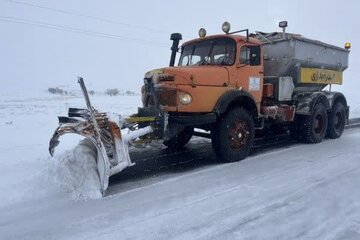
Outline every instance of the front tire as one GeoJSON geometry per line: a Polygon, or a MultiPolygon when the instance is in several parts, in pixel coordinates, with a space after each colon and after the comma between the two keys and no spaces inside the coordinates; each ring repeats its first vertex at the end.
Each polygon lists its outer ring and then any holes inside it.
{"type": "Polygon", "coordinates": [[[345,108],[342,102],[337,102],[333,107],[329,115],[329,119],[327,131],[327,137],[333,139],[339,138],[342,134],[344,130],[345,126],[346,116],[345,108]]]}
{"type": "Polygon", "coordinates": [[[173,149],[175,150],[180,148],[184,146],[189,142],[192,137],[193,133],[193,128],[191,127],[186,127],[185,129],[180,132],[175,136],[170,139],[163,142],[164,145],[171,149],[173,149]]]}
{"type": "Polygon", "coordinates": [[[241,108],[235,108],[226,114],[223,118],[219,120],[215,128],[212,133],[212,145],[215,152],[221,161],[226,162],[232,162],[239,161],[247,157],[252,149],[254,138],[254,123],[253,119],[245,109],[241,108]]]}

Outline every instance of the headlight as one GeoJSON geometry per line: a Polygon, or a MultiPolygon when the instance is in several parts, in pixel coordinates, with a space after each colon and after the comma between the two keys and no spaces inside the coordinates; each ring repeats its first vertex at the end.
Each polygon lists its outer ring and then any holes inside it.
{"type": "Polygon", "coordinates": [[[206,30],[204,28],[200,28],[198,33],[200,38],[202,38],[206,36],[206,30]]]}
{"type": "Polygon", "coordinates": [[[192,102],[192,98],[190,94],[186,93],[183,93],[183,92],[179,94],[179,100],[181,104],[186,105],[190,104],[192,102]]]}
{"type": "Polygon", "coordinates": [[[228,34],[230,30],[231,26],[229,22],[225,21],[222,26],[222,29],[224,33],[228,34]]]}
{"type": "Polygon", "coordinates": [[[286,28],[288,26],[288,22],[286,21],[283,21],[279,22],[279,27],[282,28],[286,28]]]}

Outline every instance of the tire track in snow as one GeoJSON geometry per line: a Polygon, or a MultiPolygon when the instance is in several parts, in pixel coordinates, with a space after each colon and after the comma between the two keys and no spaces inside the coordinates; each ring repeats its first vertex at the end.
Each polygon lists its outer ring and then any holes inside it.
{"type": "MultiPolygon", "coordinates": [[[[360,167],[355,168],[351,168],[338,174],[334,175],[331,177],[318,182],[300,190],[283,199],[278,200],[256,211],[253,211],[247,214],[247,216],[241,218],[241,219],[237,224],[230,227],[214,236],[214,235],[197,238],[200,239],[220,239],[220,237],[224,237],[224,234],[234,233],[233,232],[240,227],[249,223],[254,222],[260,219],[265,216],[269,217],[270,214],[274,215],[280,210],[284,208],[293,205],[291,204],[305,197],[306,197],[305,193],[318,188],[320,186],[328,185],[341,176],[357,171],[360,167]]],[[[306,235],[310,235],[311,231],[307,233],[302,233],[300,237],[306,237],[306,235]]],[[[322,225],[326,225],[325,221],[322,225]]]]}
{"type": "MultiPolygon", "coordinates": [[[[130,225],[140,225],[153,219],[161,217],[165,215],[170,215],[174,212],[182,210],[198,204],[202,202],[206,202],[212,199],[217,198],[230,193],[247,187],[250,188],[254,188],[253,184],[260,181],[265,181],[274,177],[280,172],[285,172],[291,168],[298,168],[297,164],[291,163],[289,169],[282,167],[281,168],[271,172],[266,172],[262,177],[256,176],[250,180],[245,184],[240,185],[216,192],[217,193],[212,192],[206,195],[176,207],[168,209],[164,211],[159,212],[153,215],[147,216],[139,221],[128,222],[124,225],[119,225],[120,228],[125,228],[130,225]]],[[[307,187],[296,192],[295,195],[293,194],[288,198],[273,202],[272,204],[256,211],[248,214],[249,215],[242,220],[243,225],[247,223],[255,221],[260,218],[266,213],[273,211],[275,209],[281,209],[287,206],[289,201],[294,201],[300,198],[302,193],[309,191],[314,188],[332,179],[335,179],[339,176],[344,174],[348,171],[350,172],[356,170],[351,167],[340,173],[335,174],[330,178],[324,178],[317,181],[313,184],[307,187]]],[[[304,171],[304,169],[309,168],[314,168],[319,169],[323,164],[324,166],[325,161],[320,161],[314,163],[310,165],[306,165],[299,171],[304,171]]],[[[306,185],[307,180],[304,178],[299,181],[300,182],[296,182],[292,185],[306,185]]],[[[225,211],[229,210],[231,213],[231,209],[238,207],[233,205],[229,208],[220,209],[220,211],[225,211]]],[[[332,170],[336,172],[337,170],[337,166],[332,166],[335,164],[330,164],[332,170]]],[[[176,179],[172,181],[174,181],[189,176],[179,176],[181,177],[176,179]]],[[[278,192],[278,195],[283,196],[285,192],[278,192]]],[[[201,173],[208,173],[208,170],[205,170],[201,173]]],[[[278,199],[277,194],[272,198],[278,199]]],[[[283,151],[290,151],[294,149],[287,149],[283,151]]],[[[256,205],[259,203],[255,202],[251,205],[256,205]]],[[[251,210],[254,206],[248,206],[251,210]]],[[[300,149],[304,145],[299,145],[300,149]]],[[[230,165],[221,165],[227,167],[230,165]]],[[[333,161],[335,162],[338,160],[334,159],[333,161]]],[[[326,173],[330,172],[327,169],[326,173]]],[[[242,201],[239,205],[243,204],[242,201]]],[[[252,159],[249,159],[249,163],[252,159]]],[[[301,162],[300,165],[304,165],[301,162]]],[[[157,199],[160,201],[162,199],[157,199]]],[[[276,154],[277,152],[272,153],[276,154]]],[[[208,222],[205,224],[209,224],[208,222]]]]}

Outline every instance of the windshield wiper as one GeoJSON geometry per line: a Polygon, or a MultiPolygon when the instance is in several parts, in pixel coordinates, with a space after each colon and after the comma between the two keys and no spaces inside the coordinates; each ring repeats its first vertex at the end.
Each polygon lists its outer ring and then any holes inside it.
{"type": "Polygon", "coordinates": [[[217,64],[221,66],[228,65],[228,60],[230,60],[226,57],[224,57],[220,63],[217,64]]]}
{"type": "Polygon", "coordinates": [[[199,64],[200,65],[212,65],[210,61],[211,61],[211,56],[213,49],[215,45],[215,42],[213,41],[209,50],[208,54],[205,56],[204,57],[199,64]],[[208,59],[205,58],[208,57],[208,59]]]}
{"type": "Polygon", "coordinates": [[[207,61],[209,60],[206,60],[205,58],[199,62],[199,65],[209,65],[211,64],[207,61]]]}

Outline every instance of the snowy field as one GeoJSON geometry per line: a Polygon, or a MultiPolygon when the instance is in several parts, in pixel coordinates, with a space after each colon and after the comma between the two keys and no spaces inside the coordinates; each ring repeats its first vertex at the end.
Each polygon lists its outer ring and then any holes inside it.
{"type": "MultiPolygon", "coordinates": [[[[81,96],[77,97],[63,96],[52,95],[46,92],[39,92],[38,96],[26,97],[22,99],[17,97],[1,99],[0,110],[0,128],[1,132],[0,145],[0,153],[1,159],[0,174],[2,180],[0,184],[0,191],[7,194],[1,195],[0,205],[22,201],[26,199],[42,197],[46,194],[47,186],[43,189],[39,188],[37,184],[48,184],[42,178],[48,176],[47,172],[58,169],[57,162],[53,159],[49,159],[48,143],[58,124],[57,116],[66,116],[68,107],[76,107],[83,108],[86,106],[84,100],[81,96]]],[[[109,112],[120,112],[125,115],[133,113],[141,103],[139,96],[128,96],[110,97],[105,95],[96,97],[93,105],[97,108],[109,112]]],[[[66,157],[70,154],[65,152],[75,147],[81,138],[75,135],[70,135],[60,138],[61,143],[56,150],[56,156],[66,157]]]]}
{"type": "MultiPolygon", "coordinates": [[[[1,94],[0,104],[0,239],[220,239],[360,239],[360,190],[358,186],[360,179],[360,129],[347,130],[342,138],[337,140],[328,140],[316,145],[307,145],[297,144],[252,156],[238,163],[228,164],[213,164],[171,175],[165,179],[160,178],[138,188],[123,189],[118,193],[102,199],[97,191],[96,172],[85,172],[93,167],[86,159],[73,170],[69,166],[75,158],[92,155],[80,147],[70,151],[81,139],[75,136],[64,136],[54,158],[50,158],[48,152],[48,142],[58,124],[56,116],[66,115],[67,107],[85,107],[84,100],[80,97],[66,97],[50,95],[46,92],[40,92],[37,96],[1,94]]],[[[97,96],[92,100],[95,107],[104,111],[132,114],[140,105],[140,97],[119,97],[97,96]]],[[[351,117],[360,117],[360,105],[350,103],[351,107],[351,117]]]]}

